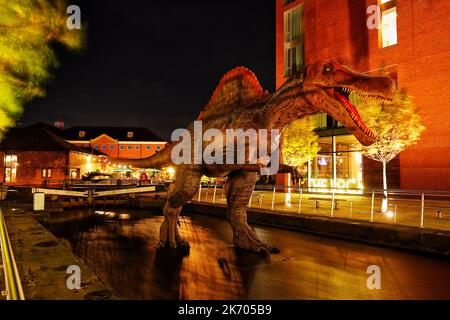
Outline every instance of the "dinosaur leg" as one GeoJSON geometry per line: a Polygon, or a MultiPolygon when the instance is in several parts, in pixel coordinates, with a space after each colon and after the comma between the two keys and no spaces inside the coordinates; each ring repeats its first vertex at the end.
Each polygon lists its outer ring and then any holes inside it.
{"type": "Polygon", "coordinates": [[[257,178],[257,174],[253,172],[237,171],[229,175],[225,188],[226,190],[228,209],[228,218],[233,230],[233,241],[235,246],[241,248],[257,252],[262,252],[266,253],[275,252],[279,252],[279,249],[269,244],[264,243],[260,241],[253,229],[248,225],[246,209],[257,178]]]}
{"type": "Polygon", "coordinates": [[[198,189],[201,176],[201,172],[199,170],[189,169],[179,166],[177,170],[175,182],[171,184],[169,188],[167,201],[163,209],[164,216],[164,220],[160,228],[160,241],[158,246],[159,248],[163,247],[167,244],[169,244],[171,248],[175,248],[180,247],[189,248],[189,243],[181,238],[178,228],[179,224],[179,215],[183,205],[195,195],[198,189]]]}

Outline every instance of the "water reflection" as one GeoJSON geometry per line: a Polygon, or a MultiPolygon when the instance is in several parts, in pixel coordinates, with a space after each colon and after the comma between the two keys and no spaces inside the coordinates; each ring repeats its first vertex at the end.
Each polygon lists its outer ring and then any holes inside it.
{"type": "Polygon", "coordinates": [[[156,250],[162,217],[142,211],[86,211],[70,211],[45,217],[42,222],[78,256],[83,259],[100,278],[111,285],[119,294],[128,299],[334,299],[361,299],[450,298],[450,266],[448,262],[360,244],[311,236],[284,230],[258,227],[256,231],[261,238],[279,245],[283,252],[278,255],[265,256],[234,249],[231,245],[231,230],[225,220],[204,216],[182,217],[180,231],[183,237],[191,243],[191,249],[188,254],[175,250],[156,250]],[[368,290],[366,286],[366,267],[371,264],[379,264],[383,272],[382,290],[368,290]]]}

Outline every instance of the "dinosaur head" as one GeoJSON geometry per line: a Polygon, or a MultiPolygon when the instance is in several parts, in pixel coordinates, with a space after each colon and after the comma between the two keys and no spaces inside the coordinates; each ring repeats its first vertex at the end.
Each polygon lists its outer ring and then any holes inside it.
{"type": "Polygon", "coordinates": [[[375,142],[376,136],[366,125],[363,121],[355,106],[350,102],[349,97],[350,93],[354,92],[361,100],[374,99],[387,103],[392,100],[396,89],[395,83],[391,78],[384,76],[370,76],[359,73],[334,61],[321,61],[309,66],[305,70],[294,75],[291,80],[302,81],[303,91],[308,102],[319,111],[329,114],[336,120],[343,124],[359,141],[362,145],[369,145],[375,142]]]}

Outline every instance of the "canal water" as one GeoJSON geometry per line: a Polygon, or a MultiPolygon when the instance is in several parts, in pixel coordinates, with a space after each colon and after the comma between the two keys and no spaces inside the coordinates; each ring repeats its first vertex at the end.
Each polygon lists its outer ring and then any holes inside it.
{"type": "Polygon", "coordinates": [[[231,228],[225,220],[203,215],[190,215],[181,217],[181,235],[192,244],[189,252],[169,249],[157,250],[159,227],[163,217],[146,211],[97,211],[84,209],[54,214],[45,217],[41,222],[72,251],[85,262],[98,277],[109,284],[125,299],[450,299],[450,262],[414,254],[352,242],[305,234],[298,232],[268,227],[255,226],[255,230],[262,240],[273,243],[281,249],[281,253],[267,256],[236,249],[232,245],[231,228]],[[380,267],[381,289],[371,289],[367,288],[368,268],[372,264],[380,267]]]}

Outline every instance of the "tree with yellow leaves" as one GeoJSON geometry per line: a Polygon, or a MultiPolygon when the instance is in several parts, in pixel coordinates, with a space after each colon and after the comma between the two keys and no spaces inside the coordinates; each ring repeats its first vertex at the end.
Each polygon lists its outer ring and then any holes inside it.
{"type": "Polygon", "coordinates": [[[283,162],[288,165],[297,168],[314,158],[319,150],[318,137],[314,130],[313,122],[310,118],[306,117],[291,123],[283,132],[283,144],[282,148],[283,162]]]}
{"type": "Polygon", "coordinates": [[[351,94],[350,99],[353,104],[357,105],[363,119],[366,124],[378,137],[375,143],[362,149],[363,154],[367,157],[383,164],[383,179],[384,199],[382,207],[383,212],[387,210],[387,164],[406,148],[418,142],[422,132],[425,128],[417,111],[417,106],[413,103],[413,98],[402,92],[397,92],[392,103],[384,103],[374,100],[360,101],[357,95],[351,94]]]}
{"type": "Polygon", "coordinates": [[[67,5],[65,0],[0,0],[0,140],[8,128],[14,126],[16,119],[20,116],[24,104],[35,97],[39,97],[45,94],[42,85],[51,77],[51,70],[57,66],[55,55],[50,45],[57,42],[71,49],[81,49],[83,41],[83,33],[79,30],[68,30],[67,25],[67,5]]]}

